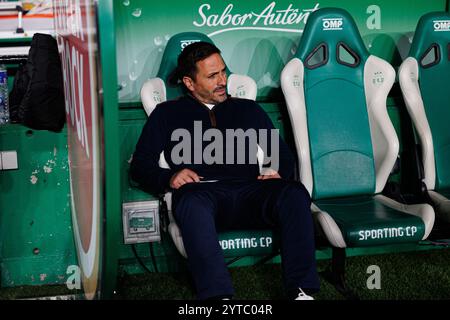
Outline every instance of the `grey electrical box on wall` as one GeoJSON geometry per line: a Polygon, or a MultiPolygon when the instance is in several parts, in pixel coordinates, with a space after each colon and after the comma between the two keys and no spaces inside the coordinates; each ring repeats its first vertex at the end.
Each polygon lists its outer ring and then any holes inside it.
{"type": "Polygon", "coordinates": [[[123,219],[124,240],[125,244],[139,243],[160,241],[159,210],[159,201],[155,200],[150,201],[144,201],[123,203],[122,207],[123,219]]]}

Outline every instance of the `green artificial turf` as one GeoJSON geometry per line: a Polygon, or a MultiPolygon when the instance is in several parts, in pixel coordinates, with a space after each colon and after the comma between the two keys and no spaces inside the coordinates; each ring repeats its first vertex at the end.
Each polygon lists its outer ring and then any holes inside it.
{"type": "MultiPolygon", "coordinates": [[[[346,269],[347,284],[361,300],[429,300],[450,299],[450,249],[420,252],[400,253],[351,257],[347,258],[346,269]],[[380,289],[367,289],[367,280],[373,274],[366,272],[371,264],[380,267],[380,289]]],[[[118,278],[116,299],[180,300],[185,299],[190,300],[195,298],[192,282],[187,272],[177,273],[144,273],[129,275],[123,274],[118,278]]],[[[248,267],[229,268],[236,291],[235,299],[250,300],[277,300],[285,298],[282,285],[281,268],[280,264],[268,264],[248,267]]],[[[80,294],[80,291],[74,292],[61,285],[59,286],[44,286],[5,288],[0,289],[0,299],[18,299],[22,298],[80,294]]],[[[318,300],[339,300],[346,299],[321,277],[321,291],[313,296],[318,300]]],[[[325,271],[329,267],[330,260],[319,260],[318,265],[319,272],[325,271]]]]}
{"type": "MultiPolygon", "coordinates": [[[[352,257],[347,258],[346,269],[347,284],[361,300],[427,300],[450,299],[450,250],[435,250],[428,252],[414,252],[352,257]],[[380,269],[380,289],[368,289],[367,284],[368,279],[373,273],[368,273],[368,267],[376,264],[380,269]]],[[[124,275],[119,281],[119,289],[118,298],[127,299],[195,299],[195,295],[190,278],[187,273],[148,274],[124,275]]],[[[267,264],[258,266],[230,268],[230,271],[236,291],[235,299],[263,299],[284,299],[285,297],[282,285],[281,266],[277,264],[267,264]]],[[[314,296],[318,300],[339,300],[346,299],[338,291],[321,276],[321,291],[314,296]]],[[[330,261],[321,259],[318,263],[319,272],[325,271],[329,266],[330,261]]]]}

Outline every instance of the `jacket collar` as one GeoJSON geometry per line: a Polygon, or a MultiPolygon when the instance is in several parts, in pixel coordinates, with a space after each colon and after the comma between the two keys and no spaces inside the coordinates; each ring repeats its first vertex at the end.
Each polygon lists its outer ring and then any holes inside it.
{"type": "Polygon", "coordinates": [[[209,110],[213,111],[214,110],[218,107],[222,105],[228,101],[230,99],[232,99],[231,95],[227,94],[227,99],[224,101],[215,105],[214,105],[212,109],[209,109],[204,103],[200,101],[194,96],[190,93],[186,93],[185,96],[187,98],[190,100],[194,101],[195,103],[201,105],[204,109],[209,111],[209,110]]]}

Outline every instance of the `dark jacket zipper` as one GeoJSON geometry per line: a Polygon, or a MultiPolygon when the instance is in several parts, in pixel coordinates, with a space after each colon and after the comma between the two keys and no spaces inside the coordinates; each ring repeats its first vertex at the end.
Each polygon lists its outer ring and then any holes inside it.
{"type": "Polygon", "coordinates": [[[212,110],[208,110],[209,114],[210,121],[211,123],[211,125],[214,129],[216,126],[216,119],[215,114],[212,110]]]}
{"type": "Polygon", "coordinates": [[[211,126],[211,127],[215,128],[217,125],[216,118],[215,114],[213,110],[208,108],[206,105],[199,101],[191,94],[187,94],[188,98],[189,97],[201,105],[208,110],[211,126]]]}

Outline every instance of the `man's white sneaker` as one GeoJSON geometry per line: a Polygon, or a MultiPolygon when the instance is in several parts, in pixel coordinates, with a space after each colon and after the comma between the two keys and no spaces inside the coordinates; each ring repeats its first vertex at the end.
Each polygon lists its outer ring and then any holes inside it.
{"type": "Polygon", "coordinates": [[[298,288],[298,296],[294,299],[297,300],[313,300],[315,299],[311,296],[310,296],[303,292],[304,291],[300,288],[298,288]]]}

